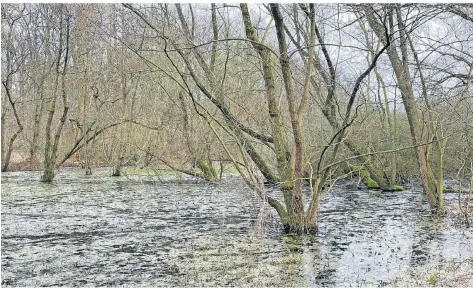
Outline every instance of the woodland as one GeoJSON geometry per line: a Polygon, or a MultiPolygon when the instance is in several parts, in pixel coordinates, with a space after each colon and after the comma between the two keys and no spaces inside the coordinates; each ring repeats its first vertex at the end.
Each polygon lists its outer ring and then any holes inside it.
{"type": "Polygon", "coordinates": [[[470,202],[473,177],[473,99],[471,86],[473,69],[473,6],[468,4],[190,4],[2,4],[1,45],[1,171],[41,170],[41,182],[54,182],[56,172],[66,166],[80,166],[85,176],[92,174],[100,166],[110,167],[110,176],[123,177],[125,167],[148,169],[163,167],[211,183],[219,183],[225,170],[238,175],[276,214],[286,233],[304,234],[317,230],[320,200],[338,180],[359,176],[362,185],[388,193],[403,193],[404,184],[418,182],[432,215],[442,217],[447,213],[443,195],[449,191],[444,179],[456,179],[469,195],[461,206],[466,224],[471,220],[470,202]],[[281,191],[282,198],[267,194],[268,187],[281,191]]]}

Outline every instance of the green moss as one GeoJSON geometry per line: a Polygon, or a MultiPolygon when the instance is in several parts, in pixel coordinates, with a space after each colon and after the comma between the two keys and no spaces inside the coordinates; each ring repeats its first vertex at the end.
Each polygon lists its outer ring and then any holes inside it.
{"type": "Polygon", "coordinates": [[[153,170],[151,169],[145,169],[134,168],[130,169],[127,169],[126,172],[128,174],[136,174],[149,173],[153,173],[153,170]]]}
{"type": "Polygon", "coordinates": [[[369,188],[372,189],[376,189],[380,188],[378,183],[371,178],[369,172],[362,166],[357,165],[353,165],[351,166],[353,170],[358,172],[361,178],[363,183],[369,188]]]}
{"type": "Polygon", "coordinates": [[[176,173],[173,170],[169,169],[161,169],[143,168],[144,169],[136,168],[126,169],[126,174],[151,174],[164,175],[176,173]]]}
{"type": "Polygon", "coordinates": [[[394,187],[393,187],[395,191],[403,191],[405,188],[402,186],[398,185],[394,185],[394,187]]]}
{"type": "MultiPolygon", "coordinates": [[[[351,167],[354,171],[358,172],[361,178],[363,183],[370,189],[378,189],[380,188],[378,183],[371,178],[369,172],[363,167],[365,166],[357,165],[351,165],[351,167]]],[[[404,187],[399,185],[395,185],[391,187],[388,191],[400,191],[404,190],[404,187]]]]}
{"type": "Polygon", "coordinates": [[[210,162],[204,161],[200,161],[199,160],[198,165],[203,174],[205,180],[212,182],[218,182],[218,176],[216,171],[210,162]]]}

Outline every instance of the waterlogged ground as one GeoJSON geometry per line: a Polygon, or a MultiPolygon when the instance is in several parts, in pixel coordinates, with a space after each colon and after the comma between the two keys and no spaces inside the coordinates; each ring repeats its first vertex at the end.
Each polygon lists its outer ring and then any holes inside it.
{"type": "MultiPolygon", "coordinates": [[[[109,177],[109,171],[103,169],[88,177],[78,170],[62,170],[54,184],[39,183],[40,174],[36,172],[3,173],[1,179],[2,286],[223,286],[335,286],[339,287],[428,285],[438,284],[473,285],[473,230],[451,217],[442,221],[430,219],[426,201],[417,188],[395,193],[378,193],[343,184],[338,185],[323,199],[320,215],[320,228],[316,235],[301,237],[282,236],[273,213],[265,216],[263,229],[258,218],[260,207],[256,198],[237,177],[227,176],[220,185],[197,184],[186,179],[180,183],[171,175],[156,177],[145,175],[131,175],[119,178],[109,177]]],[[[458,194],[446,194],[446,201],[454,207],[458,194]]]]}

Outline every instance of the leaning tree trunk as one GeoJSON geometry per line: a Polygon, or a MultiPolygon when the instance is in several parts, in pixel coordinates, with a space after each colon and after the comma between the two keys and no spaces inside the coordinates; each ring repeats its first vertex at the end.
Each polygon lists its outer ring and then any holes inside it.
{"type": "Polygon", "coordinates": [[[210,162],[208,162],[197,155],[197,151],[194,144],[192,140],[189,124],[189,118],[184,97],[186,91],[182,88],[179,93],[179,100],[182,112],[183,125],[184,130],[184,134],[187,144],[187,148],[193,162],[202,173],[196,175],[201,175],[204,180],[210,182],[217,182],[218,180],[217,174],[214,168],[210,162]]]}
{"type": "MultiPolygon", "coordinates": [[[[387,53],[394,71],[401,94],[409,124],[412,142],[415,147],[416,157],[421,180],[430,208],[433,213],[440,214],[444,213],[444,207],[442,191],[438,191],[435,179],[429,165],[426,152],[426,146],[423,145],[421,127],[419,121],[419,110],[416,104],[412,85],[412,81],[407,61],[407,42],[405,38],[405,28],[400,21],[399,26],[401,35],[400,40],[401,51],[403,56],[401,61],[398,55],[394,44],[388,49],[387,53]]],[[[384,44],[389,40],[384,33],[382,24],[377,21],[373,7],[367,5],[365,12],[370,25],[377,36],[384,44]]],[[[391,31],[393,31],[393,24],[391,24],[391,31]]],[[[389,16],[392,18],[392,9],[389,16]]]]}
{"type": "MultiPolygon", "coordinates": [[[[271,169],[256,150],[252,144],[242,132],[260,141],[267,143],[274,143],[274,138],[263,135],[244,125],[232,114],[228,107],[224,102],[221,94],[223,94],[222,87],[218,85],[218,82],[213,72],[213,68],[215,64],[215,54],[211,57],[210,66],[206,63],[202,54],[196,49],[192,49],[192,52],[200,66],[210,81],[210,89],[207,89],[196,74],[190,61],[190,54],[185,54],[169,37],[168,39],[184,61],[187,69],[198,87],[201,91],[221,112],[230,129],[234,132],[245,149],[264,176],[267,181],[271,184],[278,184],[280,180],[271,169]]],[[[187,38],[192,39],[194,35],[189,29],[182,12],[180,5],[176,4],[177,9],[182,28],[187,38]]],[[[216,32],[216,14],[212,18],[213,23],[214,39],[218,39],[218,35],[216,32]]],[[[125,4],[125,6],[132,10],[144,20],[147,21],[144,17],[132,7],[125,4]]],[[[159,33],[159,31],[151,23],[147,22],[149,26],[159,33]]],[[[212,51],[216,51],[216,44],[212,44],[212,51]]],[[[214,13],[216,8],[214,5],[213,9],[214,13]]],[[[168,60],[172,61],[168,54],[168,60]]],[[[184,83],[186,81],[183,76],[184,83]]]]}
{"type": "Polygon", "coordinates": [[[10,162],[11,156],[13,150],[13,146],[14,142],[23,129],[23,126],[20,120],[16,107],[16,103],[12,100],[11,93],[11,83],[8,79],[7,81],[3,83],[10,106],[11,105],[13,113],[15,117],[18,128],[16,132],[12,135],[8,143],[7,149],[5,154],[4,154],[2,158],[3,162],[1,170],[3,172],[7,171],[10,162]]]}
{"type": "MultiPolygon", "coordinates": [[[[377,100],[381,108],[380,116],[382,124],[383,134],[389,139],[390,149],[394,150],[396,148],[395,133],[396,135],[395,122],[390,111],[387,92],[387,88],[382,76],[375,66],[373,70],[376,78],[378,91],[378,96],[377,100]],[[386,123],[388,128],[386,130],[386,123]]],[[[397,167],[396,162],[396,153],[391,153],[391,158],[388,160],[391,164],[387,165],[389,170],[388,172],[386,184],[379,185],[382,190],[402,190],[404,187],[396,185],[396,171],[397,167]],[[381,187],[384,185],[388,187],[381,187]]],[[[360,29],[362,30],[371,57],[374,57],[379,47],[380,42],[377,43],[376,47],[376,51],[371,48],[373,44],[370,40],[365,24],[357,12],[355,13],[359,22],[360,29]]],[[[374,175],[370,171],[370,167],[366,167],[371,177],[374,175]]],[[[368,64],[370,61],[368,55],[368,64]]],[[[374,173],[377,177],[377,174],[374,170],[374,173]]],[[[374,178],[373,180],[377,182],[374,178]]]]}
{"type": "MultiPolygon", "coordinates": [[[[10,27],[9,32],[5,35],[6,31],[2,28],[2,35],[8,39],[4,48],[3,42],[1,47],[5,49],[6,71],[3,72],[2,83],[5,91],[5,95],[2,100],[1,131],[1,156],[2,164],[1,169],[3,172],[7,171],[9,165],[14,143],[18,136],[23,130],[23,126],[20,120],[16,107],[16,102],[12,98],[11,92],[12,86],[13,76],[19,69],[19,67],[15,67],[15,62],[22,62],[17,57],[16,59],[14,51],[15,47],[9,46],[13,42],[12,37],[12,27],[10,27]],[[11,108],[17,124],[18,128],[6,144],[5,129],[7,108],[7,101],[11,108]]],[[[22,94],[22,89],[20,89],[20,94],[22,94]]]]}

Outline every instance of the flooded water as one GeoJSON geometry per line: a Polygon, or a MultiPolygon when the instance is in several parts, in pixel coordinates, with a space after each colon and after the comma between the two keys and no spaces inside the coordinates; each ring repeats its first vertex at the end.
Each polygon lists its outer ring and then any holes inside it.
{"type": "MultiPolygon", "coordinates": [[[[320,229],[314,236],[293,237],[281,234],[274,212],[267,216],[263,236],[257,236],[260,207],[254,195],[237,176],[227,176],[219,186],[186,181],[180,182],[144,175],[136,175],[117,178],[108,176],[110,171],[103,170],[87,177],[78,170],[62,170],[53,184],[39,183],[39,172],[3,173],[1,180],[2,286],[220,286],[224,285],[251,286],[378,286],[391,285],[423,267],[430,268],[446,263],[473,261],[473,230],[456,221],[431,219],[425,199],[416,187],[411,187],[404,192],[378,193],[340,184],[324,197],[319,217],[320,229]]],[[[457,201],[458,194],[446,194],[446,200],[449,204],[457,201]]]]}

